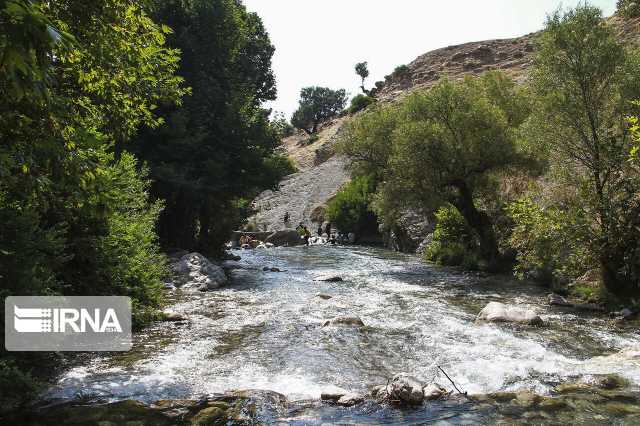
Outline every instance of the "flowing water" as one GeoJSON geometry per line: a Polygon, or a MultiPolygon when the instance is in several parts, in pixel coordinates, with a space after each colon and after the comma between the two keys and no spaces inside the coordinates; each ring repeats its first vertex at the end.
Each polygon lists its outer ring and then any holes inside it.
{"type": "Polygon", "coordinates": [[[503,277],[481,277],[424,264],[415,257],[378,249],[315,246],[307,248],[282,248],[241,252],[240,269],[232,271],[233,285],[210,293],[171,293],[172,309],[187,314],[191,321],[182,324],[160,323],[137,335],[131,352],[93,357],[83,365],[65,372],[44,397],[48,399],[97,398],[113,401],[131,399],[146,401],[187,398],[239,389],[264,389],[282,393],[291,401],[307,401],[278,418],[267,419],[267,423],[310,424],[415,424],[439,421],[449,425],[491,421],[491,413],[469,410],[465,403],[437,403],[407,411],[366,404],[359,408],[338,408],[308,401],[317,401],[321,392],[348,391],[365,393],[374,385],[386,383],[396,372],[407,372],[427,382],[434,380],[451,389],[450,383],[436,371],[440,365],[462,390],[475,394],[526,389],[544,395],[559,383],[614,372],[629,380],[634,390],[640,383],[640,365],[607,362],[597,358],[640,343],[638,331],[612,328],[608,320],[547,306],[544,290],[503,277]],[[474,325],[474,319],[481,308],[491,301],[532,305],[550,325],[536,328],[501,325],[474,325]],[[361,317],[366,327],[322,327],[324,320],[344,315],[361,317]],[[316,281],[317,276],[338,275],[345,281],[332,283],[316,281]],[[263,266],[276,267],[284,272],[263,272],[263,266]],[[321,294],[333,296],[327,300],[317,296],[321,294]]]}

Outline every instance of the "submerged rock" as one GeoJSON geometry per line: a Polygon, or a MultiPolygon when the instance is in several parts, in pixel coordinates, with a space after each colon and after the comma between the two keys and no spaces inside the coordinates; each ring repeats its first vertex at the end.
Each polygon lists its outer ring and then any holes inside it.
{"type": "Polygon", "coordinates": [[[507,322],[534,325],[543,325],[544,321],[532,310],[524,307],[507,305],[497,302],[490,302],[478,315],[475,322],[507,322]]]}
{"type": "Polygon", "coordinates": [[[343,325],[361,327],[365,325],[362,320],[358,317],[345,316],[341,316],[325,321],[322,327],[333,326],[343,325]]]}
{"type": "Polygon", "coordinates": [[[182,256],[179,261],[175,262],[171,266],[174,276],[174,282],[177,287],[188,288],[196,288],[202,291],[213,290],[227,284],[228,280],[224,270],[219,266],[214,264],[201,254],[197,253],[192,253],[182,256]]]}

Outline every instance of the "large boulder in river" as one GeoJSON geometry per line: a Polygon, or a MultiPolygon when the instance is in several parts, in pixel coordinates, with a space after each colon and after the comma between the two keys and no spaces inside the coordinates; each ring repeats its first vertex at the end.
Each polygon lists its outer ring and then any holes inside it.
{"type": "Polygon", "coordinates": [[[269,243],[275,246],[297,246],[305,244],[298,233],[298,232],[292,229],[287,229],[283,230],[277,231],[270,235],[265,239],[265,243],[269,243]]]}
{"type": "Polygon", "coordinates": [[[172,264],[171,267],[174,274],[174,282],[177,287],[188,288],[192,288],[204,291],[216,289],[227,284],[228,280],[224,270],[219,266],[214,264],[205,257],[198,253],[192,253],[182,256],[179,261],[172,264]]]}
{"type": "Polygon", "coordinates": [[[478,315],[475,322],[506,322],[533,325],[543,325],[544,323],[542,319],[532,310],[525,307],[507,305],[497,302],[490,302],[478,315]]]}

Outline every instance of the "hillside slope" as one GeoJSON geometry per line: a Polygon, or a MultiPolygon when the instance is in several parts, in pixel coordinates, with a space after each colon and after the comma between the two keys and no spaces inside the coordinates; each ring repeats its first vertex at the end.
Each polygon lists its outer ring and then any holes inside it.
{"type": "MultiPolygon", "coordinates": [[[[301,221],[312,228],[311,213],[326,203],[349,179],[345,159],[335,156],[333,148],[340,134],[340,129],[350,117],[344,117],[327,122],[321,128],[318,141],[307,145],[308,136],[300,133],[285,139],[282,145],[300,171],[286,178],[281,184],[279,191],[265,191],[254,202],[254,207],[258,212],[251,220],[262,228],[278,230],[284,228],[283,217],[287,210],[291,216],[290,224],[294,226],[301,221]]],[[[391,102],[414,90],[428,89],[444,77],[459,79],[467,75],[477,75],[490,70],[501,70],[519,82],[525,82],[534,57],[536,32],[518,38],[475,42],[443,48],[429,52],[419,57],[402,69],[388,77],[376,95],[380,102],[391,102]]],[[[406,220],[396,231],[396,235],[386,236],[390,246],[405,251],[413,251],[426,236],[430,229],[423,218],[409,212],[406,220]]],[[[620,39],[629,45],[638,46],[640,39],[640,19],[625,19],[615,16],[607,20],[614,27],[620,39]]]]}

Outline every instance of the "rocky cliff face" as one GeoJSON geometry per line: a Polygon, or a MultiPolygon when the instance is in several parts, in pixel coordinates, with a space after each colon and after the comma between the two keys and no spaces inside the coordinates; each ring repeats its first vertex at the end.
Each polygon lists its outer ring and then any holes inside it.
{"type": "MultiPolygon", "coordinates": [[[[314,230],[313,219],[322,218],[322,208],[349,179],[346,160],[334,154],[334,147],[343,125],[350,117],[344,117],[330,121],[321,127],[318,140],[310,144],[306,143],[309,138],[303,134],[297,134],[284,140],[282,145],[300,171],[286,178],[277,191],[264,191],[253,203],[258,212],[251,220],[261,228],[276,230],[285,228],[283,221],[285,212],[289,212],[291,218],[288,227],[294,227],[301,221],[314,230]]],[[[386,79],[382,84],[376,96],[380,102],[391,102],[414,90],[428,89],[444,77],[459,79],[467,75],[477,75],[490,70],[501,70],[519,82],[525,82],[534,57],[536,33],[512,39],[482,41],[447,47],[424,54],[386,79]]],[[[400,222],[392,227],[385,237],[388,247],[402,251],[414,251],[424,244],[425,240],[432,231],[433,225],[430,220],[421,215],[408,211],[400,222]]],[[[640,39],[640,19],[625,19],[615,16],[607,20],[615,28],[621,41],[638,47],[640,39]]]]}

